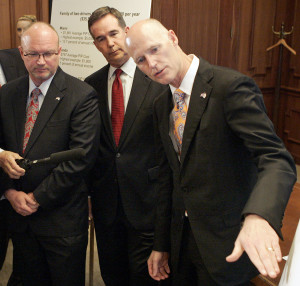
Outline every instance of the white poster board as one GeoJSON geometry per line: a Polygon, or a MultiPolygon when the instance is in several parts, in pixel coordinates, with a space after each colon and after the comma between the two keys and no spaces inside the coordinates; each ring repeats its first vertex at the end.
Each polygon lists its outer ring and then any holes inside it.
{"type": "Polygon", "coordinates": [[[107,64],[106,60],[93,44],[93,40],[88,31],[88,19],[92,12],[98,8],[105,6],[113,7],[119,10],[122,14],[126,23],[129,27],[139,20],[145,19],[150,17],[151,5],[151,0],[132,0],[128,1],[120,0],[53,0],[51,19],[51,25],[55,28],[59,35],[62,48],[60,63],[61,68],[66,72],[84,81],[86,77],[107,64]]]}
{"type": "Polygon", "coordinates": [[[299,286],[300,284],[300,219],[299,221],[294,239],[290,250],[289,255],[282,274],[280,281],[279,286],[299,286]]]}

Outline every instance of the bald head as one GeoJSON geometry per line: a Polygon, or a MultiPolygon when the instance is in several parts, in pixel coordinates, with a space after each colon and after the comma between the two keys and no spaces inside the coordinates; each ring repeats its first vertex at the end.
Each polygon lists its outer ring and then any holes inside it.
{"type": "Polygon", "coordinates": [[[168,30],[158,21],[154,19],[145,19],[147,20],[142,20],[134,24],[130,29],[127,34],[126,39],[126,44],[129,49],[135,48],[138,43],[138,41],[147,39],[150,35],[151,36],[155,37],[157,41],[168,40],[168,30]]]}
{"type": "Polygon", "coordinates": [[[184,54],[178,44],[178,39],[173,30],[168,30],[158,21],[154,19],[147,19],[136,23],[128,30],[126,38],[126,47],[129,54],[134,60],[139,68],[152,79],[163,84],[171,84],[175,86],[180,85],[190,63],[188,56],[184,54]]]}
{"type": "Polygon", "coordinates": [[[59,40],[58,35],[54,28],[47,23],[41,22],[37,22],[32,25],[25,31],[21,37],[21,45],[19,48],[22,58],[32,80],[38,86],[43,82],[50,78],[56,71],[58,67],[61,50],[61,48],[59,45],[59,40]]]}
{"type": "Polygon", "coordinates": [[[58,35],[56,31],[50,24],[42,22],[37,22],[33,24],[22,34],[21,39],[21,44],[22,48],[26,48],[26,47],[29,43],[29,41],[32,41],[40,39],[41,41],[45,41],[47,37],[51,37],[51,41],[55,41],[57,44],[57,48],[59,45],[59,39],[58,35]]]}

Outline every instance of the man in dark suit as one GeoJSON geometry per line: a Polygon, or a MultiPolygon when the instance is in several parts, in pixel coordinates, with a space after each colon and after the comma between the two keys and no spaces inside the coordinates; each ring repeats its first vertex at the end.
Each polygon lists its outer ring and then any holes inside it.
{"type": "Polygon", "coordinates": [[[16,48],[12,49],[8,49],[0,50],[0,63],[3,73],[5,77],[5,82],[4,82],[0,80],[0,84],[2,85],[5,83],[15,79],[23,75],[27,74],[27,71],[21,58],[19,50],[16,48]]]}
{"type": "Polygon", "coordinates": [[[252,79],[230,69],[214,66],[194,55],[186,55],[178,45],[178,39],[172,30],[168,31],[155,19],[140,21],[132,26],[127,35],[126,42],[128,51],[142,71],[158,82],[170,85],[170,90],[158,97],[154,104],[155,137],[157,141],[160,168],[159,173],[160,184],[154,249],[148,261],[150,274],[155,279],[159,280],[169,275],[168,253],[171,249],[171,262],[173,277],[173,285],[249,285],[249,281],[258,271],[273,278],[279,274],[278,261],[282,260],[278,237],[282,237],[280,229],[285,208],[296,179],[293,159],[275,133],[271,122],[266,115],[262,94],[252,79]]]}
{"type": "MultiPolygon", "coordinates": [[[[18,49],[14,48],[15,49],[8,49],[0,50],[0,86],[2,86],[6,83],[11,81],[23,75],[28,74],[18,49]]],[[[8,204],[7,200],[2,199],[4,200],[0,200],[0,271],[2,267],[6,256],[9,237],[7,229],[7,210],[8,204]]],[[[22,158],[17,154],[12,152],[0,150],[0,165],[4,171],[5,171],[13,178],[19,178],[19,176],[24,175],[24,170],[22,169],[16,164],[15,159],[22,158]]],[[[16,285],[21,285],[21,282],[18,276],[18,268],[16,252],[14,250],[13,257],[13,272],[10,277],[9,281],[7,285],[11,286],[16,285]]]]}
{"type": "Polygon", "coordinates": [[[99,97],[99,106],[103,128],[101,132],[99,150],[95,167],[92,172],[92,207],[95,226],[101,272],[105,285],[158,285],[149,275],[147,269],[147,259],[151,252],[153,244],[154,210],[157,197],[156,183],[157,175],[157,166],[155,158],[154,147],[152,108],[154,98],[158,96],[166,87],[153,82],[138,69],[124,48],[125,35],[128,29],[120,12],[113,8],[107,7],[102,7],[93,12],[89,19],[88,25],[96,47],[108,61],[108,65],[91,75],[85,80],[97,90],[99,97]],[[114,83],[116,79],[115,72],[119,68],[122,73],[120,77],[122,84],[123,97],[121,101],[123,109],[122,114],[123,125],[119,129],[120,133],[116,134],[117,128],[114,124],[114,83]]]}
{"type": "Polygon", "coordinates": [[[85,285],[85,260],[88,232],[88,216],[86,176],[93,164],[97,151],[99,136],[100,120],[96,92],[89,86],[83,82],[63,72],[58,66],[61,50],[57,34],[53,27],[45,23],[37,22],[22,34],[20,52],[29,74],[3,86],[0,91],[0,148],[17,153],[29,160],[48,157],[53,153],[76,148],[83,148],[85,152],[85,158],[54,164],[46,164],[38,166],[32,166],[21,178],[16,180],[6,177],[3,183],[5,196],[10,203],[9,225],[14,246],[21,255],[23,285],[27,286],[42,285],[85,285]]]}

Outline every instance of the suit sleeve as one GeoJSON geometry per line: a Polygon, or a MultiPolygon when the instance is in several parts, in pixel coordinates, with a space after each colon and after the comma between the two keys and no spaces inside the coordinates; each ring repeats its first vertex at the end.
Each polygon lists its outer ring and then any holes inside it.
{"type": "Polygon", "coordinates": [[[88,172],[92,167],[94,163],[99,143],[100,119],[96,93],[93,89],[93,91],[83,96],[72,112],[72,116],[69,121],[70,122],[69,133],[69,149],[82,148],[85,150],[86,155],[84,159],[70,161],[61,163],[55,168],[52,171],[33,192],[36,199],[42,208],[49,209],[53,208],[65,201],[80,184],[86,180],[88,172]]]}
{"type": "Polygon", "coordinates": [[[271,121],[267,116],[261,92],[253,80],[245,76],[241,76],[232,81],[228,88],[228,92],[225,96],[224,105],[224,110],[227,122],[235,134],[242,139],[244,145],[249,151],[257,167],[258,171],[257,181],[243,210],[243,215],[250,214],[256,214],[267,220],[282,239],[281,227],[285,209],[291,192],[296,179],[296,171],[294,162],[292,157],[285,147],[283,143],[276,134],[271,121]]]}

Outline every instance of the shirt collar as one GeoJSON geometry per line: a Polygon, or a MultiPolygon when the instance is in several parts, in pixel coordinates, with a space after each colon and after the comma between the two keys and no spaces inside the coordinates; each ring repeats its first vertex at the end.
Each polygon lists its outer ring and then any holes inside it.
{"type": "MultiPolygon", "coordinates": [[[[38,87],[42,93],[45,96],[48,90],[54,76],[53,74],[53,76],[49,78],[49,79],[45,81],[39,86],[38,87]]],[[[37,88],[37,87],[34,83],[30,77],[29,78],[29,95],[30,95],[32,91],[36,88],[37,88]]]]}
{"type": "MultiPolygon", "coordinates": [[[[125,73],[132,78],[134,77],[134,74],[136,69],[136,65],[132,58],[130,57],[128,61],[126,62],[120,67],[124,73],[125,73]]],[[[108,75],[109,80],[113,75],[115,71],[117,68],[114,67],[110,65],[108,75]]]]}
{"type": "MultiPolygon", "coordinates": [[[[194,82],[199,66],[200,62],[199,58],[192,54],[188,56],[194,57],[191,64],[180,85],[179,89],[183,91],[185,94],[190,96],[191,95],[194,82]]],[[[177,88],[171,85],[170,86],[170,87],[172,94],[174,93],[177,88]]]]}

